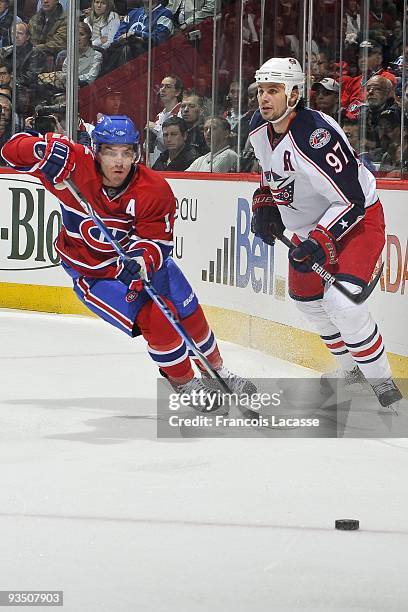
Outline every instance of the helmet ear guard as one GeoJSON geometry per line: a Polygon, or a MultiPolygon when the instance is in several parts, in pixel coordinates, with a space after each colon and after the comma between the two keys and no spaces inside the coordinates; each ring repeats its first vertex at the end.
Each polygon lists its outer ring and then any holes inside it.
{"type": "Polygon", "coordinates": [[[133,163],[135,164],[139,163],[142,156],[142,149],[140,143],[136,144],[134,144],[135,158],[134,162],[133,163]]]}

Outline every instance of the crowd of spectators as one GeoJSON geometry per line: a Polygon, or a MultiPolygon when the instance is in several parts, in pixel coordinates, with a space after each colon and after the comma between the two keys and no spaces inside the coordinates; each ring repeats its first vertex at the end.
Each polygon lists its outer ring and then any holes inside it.
{"type": "MultiPolygon", "coordinates": [[[[250,120],[257,107],[257,88],[253,80],[262,47],[264,56],[294,56],[307,67],[311,78],[306,96],[310,106],[331,116],[339,122],[362,161],[372,170],[386,176],[400,176],[408,171],[407,139],[408,117],[407,89],[402,79],[408,57],[408,45],[403,49],[404,2],[400,0],[344,0],[343,4],[332,0],[315,0],[309,56],[303,57],[304,46],[301,36],[305,4],[299,0],[265,0],[263,23],[259,1],[250,0],[194,0],[81,0],[81,20],[78,27],[79,56],[78,87],[92,86],[99,78],[104,79],[104,93],[98,97],[98,113],[130,113],[122,89],[115,84],[115,70],[146,53],[148,48],[163,45],[176,34],[182,34],[196,49],[212,49],[212,36],[216,36],[217,64],[217,85],[213,101],[211,62],[208,57],[196,66],[193,81],[170,71],[159,76],[151,117],[143,129],[145,159],[154,169],[172,171],[257,172],[259,168],[248,139],[250,120]],[[218,26],[215,34],[213,19],[216,10],[218,26]],[[342,21],[338,10],[340,3],[344,8],[342,21]],[[363,21],[363,8],[368,8],[368,15],[363,21]],[[241,55],[237,40],[242,44],[241,55]]],[[[0,142],[5,141],[14,130],[33,124],[42,107],[63,107],[67,73],[67,0],[16,0],[18,19],[13,31],[13,0],[0,0],[0,142]],[[16,108],[12,108],[12,78],[16,86],[16,108]],[[13,76],[13,46],[16,50],[16,70],[13,76]]],[[[48,125],[64,130],[64,118],[62,109],[48,125]]],[[[79,118],[78,131],[88,132],[93,129],[79,118]]]]}

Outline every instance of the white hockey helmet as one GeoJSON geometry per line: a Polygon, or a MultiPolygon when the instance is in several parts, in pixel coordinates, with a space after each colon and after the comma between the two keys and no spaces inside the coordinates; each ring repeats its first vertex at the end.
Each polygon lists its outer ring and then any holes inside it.
{"type": "Polygon", "coordinates": [[[305,81],[305,76],[299,62],[294,58],[271,58],[264,63],[255,74],[255,79],[257,83],[269,83],[267,82],[281,83],[285,85],[285,93],[288,99],[292,93],[293,87],[297,86],[299,91],[299,100],[303,95],[303,89],[305,81]]]}

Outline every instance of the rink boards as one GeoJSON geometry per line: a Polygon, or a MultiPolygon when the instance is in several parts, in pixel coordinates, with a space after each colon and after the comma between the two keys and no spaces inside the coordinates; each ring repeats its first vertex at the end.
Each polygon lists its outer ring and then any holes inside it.
{"type": "MultiPolygon", "coordinates": [[[[328,366],[330,361],[320,341],[300,315],[287,293],[287,248],[280,244],[273,247],[264,244],[250,233],[250,211],[252,194],[256,185],[253,181],[231,176],[218,176],[217,180],[195,175],[188,179],[182,174],[168,179],[177,199],[178,210],[176,223],[174,257],[193,285],[202,303],[207,305],[207,312],[218,335],[225,339],[256,348],[300,364],[320,369],[328,366]]],[[[71,282],[61,269],[53,244],[60,226],[60,214],[57,199],[45,191],[41,184],[27,175],[3,172],[0,176],[0,306],[4,307],[67,313],[86,313],[70,289],[71,282]]],[[[383,181],[379,186],[379,194],[384,206],[387,228],[387,238],[382,257],[385,267],[379,286],[370,300],[370,308],[379,323],[397,376],[406,376],[408,369],[408,314],[406,294],[408,290],[408,252],[407,185],[399,183],[389,190],[383,181]]]]}

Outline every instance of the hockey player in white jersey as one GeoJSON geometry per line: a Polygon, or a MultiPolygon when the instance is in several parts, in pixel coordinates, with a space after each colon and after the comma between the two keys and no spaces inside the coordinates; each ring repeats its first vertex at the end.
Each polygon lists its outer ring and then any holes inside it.
{"type": "Polygon", "coordinates": [[[299,308],[314,325],[327,347],[336,358],[346,381],[352,382],[367,379],[372,386],[382,407],[393,411],[402,395],[391,377],[391,372],[380,332],[365,303],[355,304],[332,286],[327,287],[311,267],[315,261],[324,266],[352,292],[357,293],[369,282],[385,242],[385,228],[383,210],[375,189],[375,179],[359,160],[339,125],[330,117],[320,112],[305,108],[302,97],[305,79],[300,63],[295,58],[272,58],[263,64],[255,76],[258,87],[259,110],[253,116],[250,128],[250,140],[262,169],[260,187],[254,192],[252,227],[255,234],[270,245],[286,228],[294,233],[292,239],[294,246],[289,253],[289,292],[299,308]]]}

